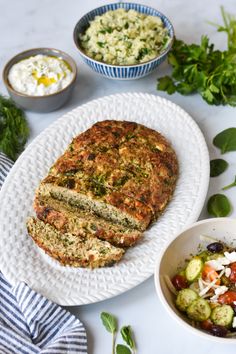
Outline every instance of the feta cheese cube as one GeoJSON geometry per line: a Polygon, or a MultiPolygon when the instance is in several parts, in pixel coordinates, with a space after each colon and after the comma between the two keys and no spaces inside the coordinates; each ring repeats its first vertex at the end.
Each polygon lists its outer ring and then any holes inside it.
{"type": "Polygon", "coordinates": [[[235,328],[236,328],[236,317],[233,318],[232,327],[235,328]]]}
{"type": "Polygon", "coordinates": [[[234,252],[224,252],[225,257],[231,262],[229,263],[233,263],[236,262],[236,251],[232,251],[234,252]]]}
{"type": "Polygon", "coordinates": [[[225,276],[228,277],[229,277],[231,273],[231,270],[228,266],[225,270],[225,276]]]}

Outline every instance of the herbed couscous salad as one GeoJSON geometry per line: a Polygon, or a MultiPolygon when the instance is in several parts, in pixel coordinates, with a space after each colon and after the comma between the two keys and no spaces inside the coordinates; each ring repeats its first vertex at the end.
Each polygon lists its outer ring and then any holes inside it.
{"type": "Polygon", "coordinates": [[[100,16],[96,16],[94,20],[90,22],[90,25],[87,29],[84,34],[79,35],[80,44],[86,55],[96,60],[104,62],[108,64],[117,65],[131,65],[146,62],[155,58],[166,48],[170,40],[169,34],[162,21],[159,17],[146,15],[133,10],[118,9],[113,11],[109,11],[100,16]]]}

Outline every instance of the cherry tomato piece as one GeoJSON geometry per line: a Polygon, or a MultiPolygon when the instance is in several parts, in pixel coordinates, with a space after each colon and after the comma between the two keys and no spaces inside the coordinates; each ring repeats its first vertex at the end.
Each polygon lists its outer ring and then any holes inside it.
{"type": "Polygon", "coordinates": [[[214,283],[217,285],[220,285],[220,279],[217,279],[219,275],[218,274],[215,270],[214,268],[213,268],[207,264],[205,264],[202,271],[202,276],[203,280],[210,282],[214,281],[216,279],[218,280],[214,283]]]}
{"type": "Polygon", "coordinates": [[[213,325],[213,323],[209,320],[205,320],[200,323],[201,328],[207,331],[210,331],[213,325]]]}
{"type": "Polygon", "coordinates": [[[219,296],[218,301],[221,304],[233,304],[234,301],[236,301],[236,292],[231,290],[228,291],[223,294],[219,296]]]}
{"type": "Polygon", "coordinates": [[[205,320],[200,323],[201,328],[204,330],[205,330],[214,336],[223,337],[227,336],[228,330],[226,327],[218,325],[213,324],[210,320],[205,320]]]}
{"type": "Polygon", "coordinates": [[[230,265],[231,273],[229,277],[229,279],[232,283],[236,283],[236,262],[235,262],[230,265]]]}
{"type": "Polygon", "coordinates": [[[174,285],[175,289],[179,291],[180,290],[184,289],[188,287],[188,284],[186,278],[182,275],[177,275],[179,274],[175,275],[172,279],[172,284],[174,285]]]}

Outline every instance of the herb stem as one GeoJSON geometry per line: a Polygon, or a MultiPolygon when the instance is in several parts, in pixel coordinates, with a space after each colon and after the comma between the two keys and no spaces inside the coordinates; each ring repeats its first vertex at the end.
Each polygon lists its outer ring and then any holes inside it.
{"type": "Polygon", "coordinates": [[[112,354],[115,354],[115,334],[113,331],[112,336],[112,354]]]}
{"type": "Polygon", "coordinates": [[[222,188],[222,190],[226,190],[236,186],[236,175],[235,177],[235,181],[232,183],[222,188]]]}

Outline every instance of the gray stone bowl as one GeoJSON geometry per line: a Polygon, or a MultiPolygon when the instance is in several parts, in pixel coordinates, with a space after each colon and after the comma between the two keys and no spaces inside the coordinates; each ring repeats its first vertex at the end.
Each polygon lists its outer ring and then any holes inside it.
{"type": "Polygon", "coordinates": [[[23,108],[27,110],[39,112],[48,112],[53,111],[63,106],[70,97],[75,86],[76,79],[77,75],[77,70],[76,65],[74,61],[69,55],[62,51],[56,49],[50,48],[35,48],[20,53],[13,57],[5,66],[3,72],[3,80],[9,94],[16,104],[23,108]],[[71,69],[74,76],[71,82],[63,89],[53,94],[41,96],[37,96],[27,95],[19,92],[14,89],[10,84],[8,78],[9,71],[12,66],[18,62],[31,56],[34,56],[40,54],[58,57],[62,59],[68,63],[71,69]]]}

